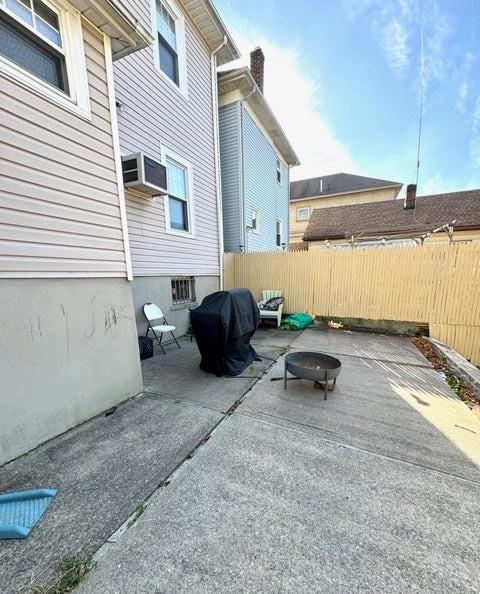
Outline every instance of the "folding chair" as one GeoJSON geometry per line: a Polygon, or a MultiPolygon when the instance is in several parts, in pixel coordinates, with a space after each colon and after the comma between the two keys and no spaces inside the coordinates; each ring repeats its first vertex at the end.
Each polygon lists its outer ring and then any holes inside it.
{"type": "Polygon", "coordinates": [[[168,325],[168,323],[160,308],[156,304],[148,303],[144,305],[143,311],[148,323],[146,334],[146,337],[151,329],[163,353],[165,353],[162,343],[163,334],[170,332],[179,349],[181,348],[174,334],[176,327],[172,325],[168,325]]]}

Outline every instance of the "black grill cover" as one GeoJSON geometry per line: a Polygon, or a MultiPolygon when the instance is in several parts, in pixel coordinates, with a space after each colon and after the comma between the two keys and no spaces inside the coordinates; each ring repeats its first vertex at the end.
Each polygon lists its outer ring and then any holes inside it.
{"type": "Polygon", "coordinates": [[[190,312],[191,325],[201,356],[200,366],[204,371],[214,373],[218,376],[227,375],[237,375],[241,373],[254,361],[257,355],[250,343],[251,338],[255,332],[259,321],[259,312],[258,307],[249,289],[234,289],[229,291],[219,291],[205,297],[200,306],[190,312]]]}

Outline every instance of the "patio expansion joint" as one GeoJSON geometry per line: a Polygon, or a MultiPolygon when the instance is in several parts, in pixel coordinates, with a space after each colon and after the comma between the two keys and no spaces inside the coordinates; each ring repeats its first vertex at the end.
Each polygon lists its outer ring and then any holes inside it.
{"type": "Polygon", "coordinates": [[[304,435],[317,438],[318,440],[333,444],[354,451],[363,452],[378,458],[383,459],[432,472],[450,477],[475,486],[480,486],[480,480],[475,480],[467,478],[457,474],[442,470],[426,465],[409,461],[385,454],[380,453],[369,449],[351,445],[339,440],[308,432],[299,428],[302,426],[326,432],[335,435],[327,430],[294,421],[287,420],[267,413],[259,413],[274,420],[275,419],[281,420],[289,424],[276,423],[272,420],[268,420],[260,417],[250,411],[240,412],[240,410],[237,414],[271,426],[282,428],[286,431],[292,431],[304,435]]]}
{"type": "Polygon", "coordinates": [[[221,414],[225,414],[225,412],[220,409],[206,406],[196,401],[190,400],[180,399],[174,396],[165,393],[161,393],[149,391],[144,391],[143,395],[147,397],[151,397],[163,399],[180,404],[186,404],[194,406],[205,410],[217,412],[221,414]]]}
{"type": "MultiPolygon", "coordinates": [[[[151,492],[147,496],[139,505],[144,509],[147,508],[151,499],[160,489],[168,487],[176,474],[192,459],[199,448],[207,443],[223,422],[236,412],[238,408],[250,392],[254,386],[261,378],[253,378],[255,380],[241,396],[232,405],[226,412],[209,408],[194,402],[181,400],[161,394],[157,394],[152,392],[142,392],[146,396],[159,397],[182,404],[191,404],[207,410],[214,410],[222,415],[220,419],[210,427],[208,431],[195,445],[188,453],[181,458],[178,462],[151,492]]],[[[99,560],[102,556],[109,548],[117,543],[136,522],[139,516],[135,510],[105,541],[96,551],[92,556],[93,560],[99,560]]],[[[265,369],[265,373],[272,367],[275,361],[272,361],[269,366],[265,369]]]]}

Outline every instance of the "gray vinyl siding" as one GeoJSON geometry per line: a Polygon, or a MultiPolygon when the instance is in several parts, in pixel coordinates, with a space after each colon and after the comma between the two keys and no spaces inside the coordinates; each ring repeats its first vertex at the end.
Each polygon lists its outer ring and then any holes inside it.
{"type": "Polygon", "coordinates": [[[245,250],[250,251],[276,250],[276,219],[282,220],[283,226],[282,240],[288,245],[288,204],[289,178],[287,166],[282,162],[282,184],[278,183],[276,177],[276,165],[277,153],[244,107],[242,113],[243,163],[243,177],[245,212],[245,220],[247,225],[251,220],[251,210],[256,209],[259,213],[259,233],[247,232],[245,250]]]}
{"type": "Polygon", "coordinates": [[[239,101],[219,108],[219,126],[220,150],[222,200],[224,243],[224,248],[226,252],[238,251],[242,242],[241,231],[242,224],[240,215],[241,203],[240,173],[241,163],[241,158],[240,144],[241,140],[240,127],[240,113],[241,105],[239,101]]]}
{"type": "Polygon", "coordinates": [[[126,266],[115,165],[103,40],[103,36],[87,22],[83,20],[83,34],[88,76],[92,121],[87,120],[35,94],[5,74],[0,75],[0,277],[85,276],[126,277],[126,266]]]}
{"type": "MultiPolygon", "coordinates": [[[[161,160],[161,145],[166,146],[192,165],[195,238],[177,236],[166,233],[164,199],[160,197],[153,201],[130,192],[126,196],[128,226],[134,276],[173,274],[219,274],[219,253],[215,166],[213,114],[210,56],[209,49],[185,13],[188,99],[171,86],[155,68],[153,46],[130,55],[115,64],[115,82],[117,99],[126,107],[119,115],[120,142],[122,154],[140,151],[157,160],[161,160]]],[[[133,0],[128,7],[148,30],[152,30],[150,0],[133,0]]]]}

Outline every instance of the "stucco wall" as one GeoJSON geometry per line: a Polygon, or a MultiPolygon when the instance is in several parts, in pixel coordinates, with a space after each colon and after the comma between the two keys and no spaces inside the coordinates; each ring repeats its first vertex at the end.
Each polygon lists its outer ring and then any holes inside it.
{"type": "Polygon", "coordinates": [[[317,197],[291,201],[289,205],[290,235],[290,242],[296,242],[301,241],[305,230],[309,221],[297,221],[297,208],[310,207],[310,216],[314,209],[373,202],[395,199],[398,194],[398,188],[388,188],[340,195],[317,197]]]}
{"type": "Polygon", "coordinates": [[[0,302],[3,306],[0,321],[0,378],[0,464],[13,458],[141,391],[142,382],[133,314],[130,283],[124,279],[85,279],[4,279],[0,281],[0,302]]]}
{"type": "MultiPolygon", "coordinates": [[[[195,304],[189,304],[186,306],[173,306],[171,299],[171,276],[147,276],[145,277],[135,277],[132,284],[134,307],[138,331],[138,335],[145,335],[147,326],[143,311],[143,307],[145,303],[152,302],[157,304],[163,312],[169,323],[176,326],[175,333],[177,337],[184,335],[188,331],[189,325],[189,307],[195,307],[195,304]]],[[[219,290],[219,278],[215,276],[197,276],[195,280],[196,303],[200,304],[202,300],[206,295],[219,290]]],[[[172,339],[169,334],[165,340],[172,339]]]]}

